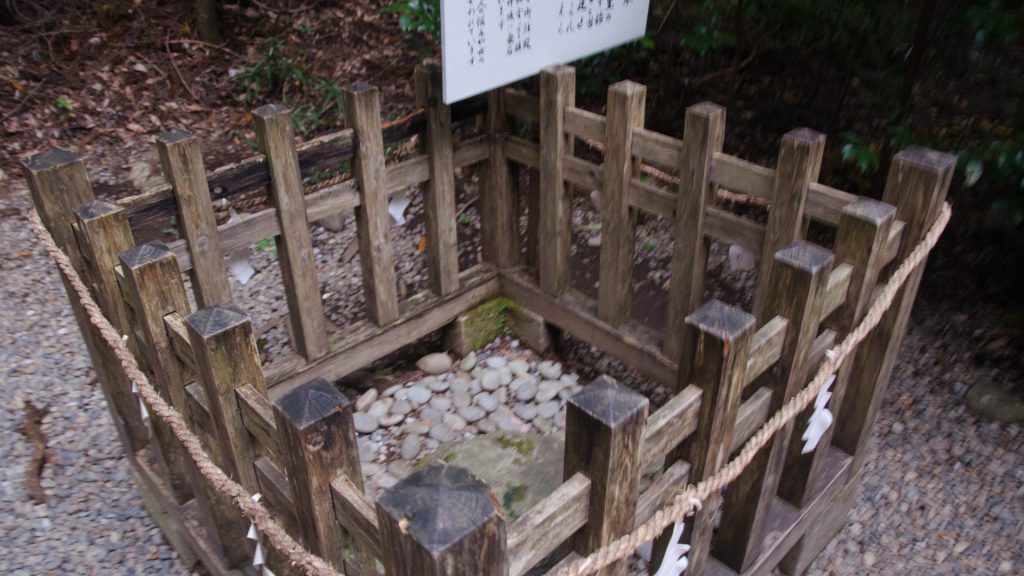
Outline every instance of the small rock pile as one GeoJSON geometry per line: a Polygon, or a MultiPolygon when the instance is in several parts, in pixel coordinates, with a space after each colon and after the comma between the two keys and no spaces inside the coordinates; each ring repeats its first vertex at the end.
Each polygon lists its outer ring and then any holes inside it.
{"type": "Polygon", "coordinates": [[[412,469],[412,463],[445,443],[495,431],[548,434],[563,429],[565,424],[565,401],[583,388],[576,375],[564,372],[561,363],[550,360],[540,360],[533,351],[518,346],[518,342],[500,338],[480,351],[468,353],[457,365],[446,353],[430,354],[420,359],[417,366],[424,375],[407,383],[394,385],[382,391],[372,388],[359,396],[355,403],[354,423],[357,433],[364,476],[368,478],[367,493],[373,496],[378,490],[389,488],[412,469]]]}

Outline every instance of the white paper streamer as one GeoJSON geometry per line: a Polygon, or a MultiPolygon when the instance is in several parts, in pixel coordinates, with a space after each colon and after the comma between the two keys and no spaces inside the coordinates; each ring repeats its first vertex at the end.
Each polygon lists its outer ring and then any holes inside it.
{"type": "Polygon", "coordinates": [[[832,375],[821,390],[816,398],[814,406],[814,411],[808,421],[808,426],[801,438],[805,442],[801,454],[806,454],[814,450],[825,432],[831,425],[834,419],[833,415],[827,407],[829,401],[832,395],[830,389],[835,380],[835,375],[832,375]]]}
{"type": "MultiPolygon", "coordinates": [[[[262,536],[259,532],[254,523],[250,522],[250,526],[247,533],[246,538],[252,540],[256,543],[253,559],[252,566],[261,570],[261,576],[275,576],[273,572],[265,566],[265,551],[262,544],[262,536]]],[[[260,493],[256,493],[250,498],[255,502],[259,502],[262,497],[260,493]]]]}
{"type": "Polygon", "coordinates": [[[393,219],[396,225],[401,226],[405,224],[407,220],[403,214],[411,202],[409,194],[407,190],[402,190],[393,194],[388,206],[388,212],[393,219]]]}
{"type": "MultiPolygon", "coordinates": [[[[255,272],[249,261],[250,255],[250,249],[246,247],[229,254],[227,263],[229,270],[234,277],[238,280],[240,284],[244,285],[251,279],[255,272]]],[[[239,222],[243,220],[234,209],[229,209],[229,215],[228,224],[239,222]]]]}
{"type": "Polygon", "coordinates": [[[678,576],[684,572],[688,566],[688,560],[687,555],[691,546],[679,542],[683,534],[685,524],[681,521],[677,521],[674,525],[670,543],[666,549],[661,565],[654,576],[678,576]]]}

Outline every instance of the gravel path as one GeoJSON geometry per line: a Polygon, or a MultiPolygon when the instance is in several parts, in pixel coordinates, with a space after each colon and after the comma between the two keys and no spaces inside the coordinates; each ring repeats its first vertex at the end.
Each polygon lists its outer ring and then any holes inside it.
{"type": "MultiPolygon", "coordinates": [[[[20,212],[30,205],[22,183],[9,181],[14,191],[0,195],[0,237],[7,257],[0,262],[0,394],[0,550],[0,574],[78,573],[147,574],[187,574],[141,506],[99,389],[92,382],[93,374],[55,271],[35,244],[20,212]],[[25,467],[31,456],[31,445],[16,431],[23,419],[25,401],[51,408],[43,424],[51,455],[41,484],[50,499],[45,506],[28,502],[24,487],[25,467]]],[[[847,527],[812,567],[811,574],[1019,574],[1024,562],[1024,438],[1019,425],[1000,425],[981,421],[963,409],[962,395],[978,379],[1020,377],[979,366],[971,352],[976,315],[918,314],[904,346],[876,433],[876,449],[867,462],[864,486],[847,527]]]]}

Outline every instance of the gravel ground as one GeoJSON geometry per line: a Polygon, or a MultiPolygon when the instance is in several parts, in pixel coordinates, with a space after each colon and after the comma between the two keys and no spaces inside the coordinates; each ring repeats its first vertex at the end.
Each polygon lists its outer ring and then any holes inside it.
{"type": "MultiPolygon", "coordinates": [[[[2,395],[0,414],[0,547],[8,552],[0,557],[0,572],[15,574],[66,573],[187,574],[142,508],[102,398],[55,271],[35,244],[20,212],[30,205],[23,185],[11,181],[12,192],[0,195],[0,239],[9,257],[0,262],[0,360],[2,395]],[[42,478],[49,501],[45,506],[29,503],[24,488],[25,466],[31,456],[31,445],[17,432],[28,401],[51,409],[43,424],[51,456],[42,478]]],[[[1019,379],[1019,373],[999,370],[978,361],[973,352],[984,314],[927,314],[918,312],[901,354],[875,436],[876,448],[867,461],[864,484],[848,525],[813,566],[811,574],[926,574],[957,573],[984,574],[1019,573],[1024,561],[1024,438],[1019,425],[1002,425],[981,421],[963,408],[963,394],[977,379],[1019,379]]],[[[257,256],[252,263],[272,276],[276,267],[267,256],[257,256]]],[[[418,284],[417,273],[410,270],[409,285],[418,284]]],[[[280,297],[267,294],[260,308],[280,297]]],[[[336,256],[320,259],[321,264],[337,263],[336,256]]],[[[344,238],[336,243],[342,251],[347,243],[344,238]]]]}

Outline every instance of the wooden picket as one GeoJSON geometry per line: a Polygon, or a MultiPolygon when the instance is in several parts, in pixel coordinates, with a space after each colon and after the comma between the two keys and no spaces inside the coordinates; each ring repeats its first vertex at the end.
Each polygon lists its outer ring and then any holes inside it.
{"type": "MultiPolygon", "coordinates": [[[[261,156],[205,174],[197,139],[181,130],[158,138],[158,150],[169,184],[120,204],[94,199],[82,162],[67,150],[48,151],[24,162],[37,211],[166,400],[184,415],[216,463],[251,492],[259,492],[280,520],[308,549],[347,574],[377,574],[378,561],[388,575],[524,574],[593,552],[652,516],[680,486],[710,478],[782,403],[799,391],[833,345],[855,327],[894,263],[903,261],[935,219],[950,183],[954,159],[919,148],[897,154],[882,201],[863,198],[817,183],[825,137],[803,128],[783,136],[776,168],[758,166],[722,152],[726,110],[708,102],[687,108],[682,141],[643,128],[645,87],[627,81],[609,87],[607,117],[575,107],[575,71],[566,65],[545,70],[539,76],[539,95],[505,88],[451,109],[439,99],[440,69],[428,63],[415,71],[416,93],[423,110],[397,124],[383,125],[377,89],[359,82],[344,90],[347,130],[296,146],[288,109],[269,105],[253,112],[261,156]],[[372,503],[364,493],[351,407],[331,383],[451,323],[457,316],[499,293],[566,333],[591,344],[674,391],[667,403],[649,414],[648,399],[603,376],[568,401],[564,483],[519,518],[507,525],[487,486],[463,470],[441,464],[421,468],[372,503]],[[278,239],[294,353],[262,366],[249,317],[233,307],[223,256],[270,235],[278,239]],[[368,319],[337,329],[326,324],[308,224],[355,210],[368,319]],[[675,228],[667,324],[660,334],[631,318],[635,211],[671,219],[675,228]],[[390,193],[424,183],[429,290],[399,301],[387,208],[390,193]],[[743,246],[762,255],[754,311],[702,299],[710,241],[743,246]],[[573,190],[603,192],[599,297],[591,299],[570,286],[573,190]],[[460,271],[455,234],[455,170],[474,166],[481,170],[482,263],[460,271]],[[213,216],[213,199],[266,187],[271,207],[218,226],[213,216]],[[129,220],[146,221],[177,207],[182,241],[135,245],[129,220]],[[728,212],[717,203],[719,188],[768,202],[765,224],[728,212]],[[351,160],[354,177],[308,193],[302,181],[341,160],[351,160]],[[416,135],[425,137],[425,153],[388,164],[383,145],[416,135]],[[806,241],[804,222],[809,219],[837,228],[834,252],[806,241]],[[530,194],[526,237],[519,233],[518,194],[530,194]],[[641,493],[640,472],[662,461],[663,474],[641,493]],[[446,528],[425,536],[428,524],[407,529],[428,511],[446,528]],[[604,155],[600,164],[575,154],[580,143],[604,155]],[[199,310],[191,311],[183,279],[189,273],[199,310]],[[484,113],[477,135],[454,134],[484,113]],[[444,508],[456,499],[471,503],[472,515],[444,508]]],[[[921,278],[918,267],[879,326],[840,369],[833,388],[836,423],[813,452],[802,454],[800,436],[807,413],[776,436],[725,494],[714,495],[690,523],[691,574],[766,574],[776,567],[800,574],[843,524],[855,491],[871,432],[921,278]]],[[[252,561],[246,522],[234,505],[203,478],[162,421],[144,422],[127,378],[72,296],[73,307],[134,473],[170,540],[217,575],[252,561]]],[[[277,554],[270,567],[282,575],[293,570],[277,554]]],[[[625,574],[624,561],[602,570],[602,574],[625,574]]],[[[655,546],[656,560],[665,546],[667,533],[655,546]]]]}

